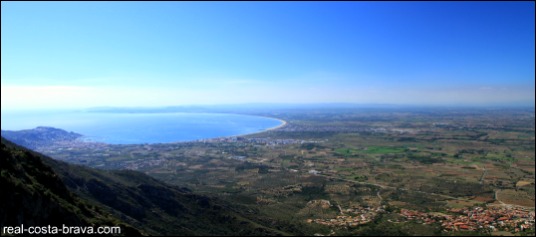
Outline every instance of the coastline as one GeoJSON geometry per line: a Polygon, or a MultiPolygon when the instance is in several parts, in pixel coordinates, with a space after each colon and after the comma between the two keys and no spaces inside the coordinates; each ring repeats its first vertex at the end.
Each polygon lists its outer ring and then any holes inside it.
{"type": "MultiPolygon", "coordinates": [[[[265,126],[261,126],[257,128],[259,130],[252,129],[249,131],[242,131],[243,133],[237,132],[239,133],[225,135],[206,138],[196,138],[183,140],[167,141],[146,141],[142,142],[122,141],[119,142],[110,140],[104,140],[96,139],[96,135],[92,135],[86,131],[70,127],[62,126],[58,124],[50,124],[43,122],[46,126],[57,128],[66,131],[75,131],[83,136],[76,140],[82,144],[87,144],[100,143],[110,145],[127,145],[150,144],[182,143],[185,142],[194,142],[206,140],[247,136],[261,133],[271,131],[282,128],[288,124],[288,122],[284,120],[279,118],[260,115],[251,114],[243,113],[161,113],[163,114],[172,116],[172,114],[210,114],[233,115],[251,117],[256,117],[262,120],[262,118],[267,119],[280,121],[277,123],[273,123],[272,127],[265,126]]],[[[82,114],[78,112],[66,114],[72,117],[77,118],[81,116],[87,116],[87,114],[82,114]]],[[[56,116],[58,115],[54,113],[52,117],[56,116]]],[[[32,127],[27,129],[33,129],[32,127]]],[[[18,130],[24,130],[23,128],[18,130]]],[[[12,131],[18,131],[17,129],[12,131]]],[[[36,125],[39,126],[44,126],[42,125],[36,125]]]]}
{"type": "Polygon", "coordinates": [[[265,117],[268,118],[275,119],[283,123],[279,125],[271,128],[266,129],[266,130],[260,132],[264,132],[278,129],[283,127],[287,125],[288,124],[287,121],[286,121],[282,119],[269,117],[265,117]]]}
{"type": "MultiPolygon", "coordinates": [[[[261,117],[273,119],[280,121],[283,124],[281,124],[277,126],[266,129],[265,130],[252,133],[238,134],[239,135],[226,136],[228,137],[232,137],[247,136],[262,133],[278,129],[283,127],[287,125],[288,124],[285,120],[278,118],[263,116],[259,116],[257,117],[261,117]]],[[[249,115],[252,116],[257,116],[255,115],[249,115]]]]}

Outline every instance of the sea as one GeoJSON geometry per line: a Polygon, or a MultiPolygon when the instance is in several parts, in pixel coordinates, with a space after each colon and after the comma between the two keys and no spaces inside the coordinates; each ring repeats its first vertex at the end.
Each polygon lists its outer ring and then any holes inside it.
{"type": "Polygon", "coordinates": [[[283,121],[273,118],[247,115],[218,113],[130,113],[63,111],[2,111],[1,118],[1,130],[15,130],[31,129],[41,126],[58,128],[83,135],[82,140],[112,144],[146,144],[179,142],[200,140],[214,138],[242,135],[260,132],[282,125],[283,121]]]}

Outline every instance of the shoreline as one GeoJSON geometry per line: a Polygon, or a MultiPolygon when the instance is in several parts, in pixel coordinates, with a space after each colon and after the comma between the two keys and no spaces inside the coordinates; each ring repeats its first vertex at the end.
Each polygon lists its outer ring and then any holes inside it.
{"type": "MultiPolygon", "coordinates": [[[[96,140],[92,137],[82,132],[74,131],[82,136],[76,139],[76,143],[85,144],[95,144],[97,143],[109,145],[125,145],[160,144],[183,143],[196,142],[216,139],[248,136],[276,130],[284,127],[289,123],[284,120],[279,118],[260,115],[239,113],[205,113],[208,114],[220,114],[229,115],[248,116],[276,120],[280,123],[272,127],[264,128],[261,127],[259,130],[242,133],[232,134],[222,136],[206,138],[177,141],[161,142],[149,142],[131,143],[129,142],[125,143],[121,142],[119,143],[107,141],[102,141],[96,140]]],[[[46,125],[48,126],[66,131],[67,132],[73,130],[71,129],[61,127],[63,126],[46,125]]],[[[196,114],[206,114],[204,113],[193,113],[196,114]]],[[[12,131],[21,131],[19,130],[9,130],[12,131]]],[[[36,128],[30,128],[31,130],[36,128]]]]}
{"type": "MultiPolygon", "coordinates": [[[[264,116],[250,115],[249,116],[265,117],[264,118],[274,119],[279,121],[283,124],[278,125],[274,127],[268,128],[264,130],[251,133],[247,133],[234,135],[221,137],[218,137],[206,139],[205,140],[217,139],[226,138],[238,137],[243,136],[247,136],[251,135],[258,134],[274,130],[281,128],[287,125],[288,123],[288,122],[282,119],[278,118],[264,116]]],[[[190,141],[193,142],[202,141],[200,140],[196,140],[194,141],[190,141]]],[[[247,114],[242,114],[245,115],[249,115],[247,114]]]]}
{"type": "Polygon", "coordinates": [[[265,130],[253,133],[244,134],[240,135],[236,135],[232,137],[242,136],[246,136],[250,135],[257,134],[274,130],[281,128],[287,125],[288,124],[287,121],[286,121],[282,119],[270,117],[263,116],[259,116],[259,117],[263,117],[268,118],[275,119],[283,123],[279,125],[274,127],[269,128],[265,130]]]}
{"type": "MultiPolygon", "coordinates": [[[[247,133],[234,135],[218,137],[211,138],[205,139],[201,139],[190,141],[183,141],[186,142],[200,142],[209,141],[214,139],[233,138],[244,136],[248,136],[256,134],[258,134],[274,130],[281,128],[287,125],[289,123],[288,122],[282,119],[273,117],[254,115],[248,114],[237,114],[239,115],[243,115],[261,117],[265,118],[274,119],[280,121],[282,124],[260,131],[251,133],[247,133]]],[[[177,142],[175,143],[179,143],[181,142],[177,142]]]]}
{"type": "Polygon", "coordinates": [[[275,130],[283,127],[287,125],[288,124],[287,121],[281,119],[275,118],[273,119],[276,119],[282,122],[282,124],[278,126],[271,128],[270,128],[265,131],[274,130],[275,130]]]}

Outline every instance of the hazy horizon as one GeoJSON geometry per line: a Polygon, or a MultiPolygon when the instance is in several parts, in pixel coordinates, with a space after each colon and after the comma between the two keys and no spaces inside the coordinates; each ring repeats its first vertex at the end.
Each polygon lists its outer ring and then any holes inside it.
{"type": "Polygon", "coordinates": [[[1,102],[2,110],[17,109],[66,109],[100,107],[151,107],[248,104],[326,104],[330,103],[447,106],[535,106],[535,59],[534,2],[1,2],[1,102]]]}

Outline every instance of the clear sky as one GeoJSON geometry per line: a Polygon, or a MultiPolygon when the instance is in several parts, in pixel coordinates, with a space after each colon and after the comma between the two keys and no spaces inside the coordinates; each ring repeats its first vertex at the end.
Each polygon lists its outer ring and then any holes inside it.
{"type": "Polygon", "coordinates": [[[444,105],[535,105],[535,2],[25,2],[1,2],[1,109],[22,108],[68,108],[102,106],[157,106],[256,103],[334,103],[444,105]]]}

